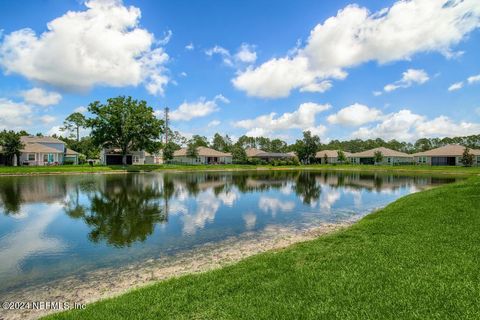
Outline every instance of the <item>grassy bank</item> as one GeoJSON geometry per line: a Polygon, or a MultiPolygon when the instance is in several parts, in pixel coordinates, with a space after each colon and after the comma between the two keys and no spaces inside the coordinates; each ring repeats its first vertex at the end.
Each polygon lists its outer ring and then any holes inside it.
{"type": "Polygon", "coordinates": [[[172,170],[183,171],[227,170],[254,170],[258,169],[273,170],[306,169],[304,170],[337,170],[375,172],[402,172],[421,173],[456,174],[480,174],[480,167],[468,167],[426,166],[384,166],[362,165],[303,165],[299,166],[243,165],[232,164],[232,165],[152,165],[106,166],[71,165],[59,166],[30,166],[10,167],[0,166],[0,175],[25,174],[25,175],[34,174],[50,174],[73,173],[117,172],[143,172],[172,170]]]}
{"type": "Polygon", "coordinates": [[[254,256],[232,266],[202,274],[181,277],[129,292],[122,296],[88,305],[85,310],[51,315],[48,319],[280,319],[427,319],[477,319],[480,315],[480,245],[480,177],[473,177],[463,182],[444,186],[401,198],[384,209],[366,217],[350,228],[281,250],[254,256]]]}

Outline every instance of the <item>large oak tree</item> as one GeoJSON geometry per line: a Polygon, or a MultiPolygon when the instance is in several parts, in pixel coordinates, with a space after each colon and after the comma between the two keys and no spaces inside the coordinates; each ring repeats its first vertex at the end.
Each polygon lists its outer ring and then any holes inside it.
{"type": "Polygon", "coordinates": [[[157,119],[152,108],[148,106],[144,100],[139,101],[130,97],[121,96],[108,99],[106,105],[96,101],[90,104],[88,110],[94,116],[87,120],[87,126],[91,128],[91,136],[95,144],[107,148],[119,148],[121,151],[123,165],[127,164],[127,155],[129,151],[136,150],[146,150],[150,152],[158,151],[160,144],[158,141],[163,131],[163,120],[157,119]]]}

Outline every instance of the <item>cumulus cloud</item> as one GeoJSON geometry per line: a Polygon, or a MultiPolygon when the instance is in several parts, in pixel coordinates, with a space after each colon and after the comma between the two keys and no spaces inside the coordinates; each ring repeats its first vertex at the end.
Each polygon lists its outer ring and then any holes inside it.
{"type": "Polygon", "coordinates": [[[332,124],[338,124],[346,126],[357,126],[361,125],[378,120],[382,117],[382,113],[379,109],[371,108],[362,104],[356,103],[338,111],[338,112],[327,117],[327,121],[332,124]]]}
{"type": "Polygon", "coordinates": [[[24,103],[20,103],[9,100],[8,99],[0,98],[0,129],[15,130],[23,128],[32,124],[32,108],[28,105],[24,103]]]}
{"type": "Polygon", "coordinates": [[[464,87],[462,86],[464,85],[462,81],[461,82],[457,82],[452,84],[452,85],[449,86],[448,91],[454,91],[459,90],[464,87]]]}
{"type": "Polygon", "coordinates": [[[472,76],[471,76],[467,78],[467,82],[470,84],[477,83],[475,82],[480,82],[480,74],[472,76]]]}
{"type": "Polygon", "coordinates": [[[386,115],[382,119],[378,124],[368,127],[361,127],[352,134],[353,138],[367,139],[372,138],[395,139],[405,141],[413,141],[422,137],[434,137],[461,136],[475,134],[480,131],[480,123],[475,123],[463,121],[456,122],[445,116],[441,116],[431,119],[421,115],[413,113],[411,110],[405,109],[386,115]]]}
{"type": "Polygon", "coordinates": [[[61,94],[54,92],[49,92],[40,88],[33,88],[29,90],[22,91],[21,94],[24,99],[25,103],[32,104],[42,106],[49,106],[58,104],[62,98],[61,94]]]}
{"type": "Polygon", "coordinates": [[[296,48],[290,56],[272,59],[255,68],[251,67],[237,75],[232,81],[234,86],[252,96],[275,98],[288,96],[292,90],[303,88],[326,79],[344,79],[347,75],[345,69],[370,61],[381,63],[409,59],[415,54],[421,52],[439,52],[448,57],[453,57],[452,47],[458,43],[469,33],[480,25],[480,3],[476,0],[454,1],[411,0],[413,1],[397,1],[390,7],[371,14],[368,9],[354,5],[349,5],[330,18],[319,24],[312,30],[305,46],[296,48]]]}
{"type": "Polygon", "coordinates": [[[230,101],[222,95],[216,95],[213,100],[208,100],[204,97],[202,97],[195,102],[183,102],[177,109],[172,111],[170,115],[171,120],[178,121],[188,121],[192,119],[206,116],[210,114],[219,110],[218,106],[218,102],[229,103],[230,101]]]}
{"type": "Polygon", "coordinates": [[[218,120],[213,120],[209,122],[207,126],[207,127],[212,128],[210,127],[215,127],[219,125],[220,125],[221,122],[218,120]]]}
{"type": "Polygon", "coordinates": [[[385,92],[390,92],[400,88],[407,88],[415,84],[423,84],[429,80],[429,76],[424,70],[420,69],[409,69],[403,73],[401,79],[391,84],[387,84],[384,88],[385,92]]]}
{"type": "Polygon", "coordinates": [[[45,124],[49,124],[55,121],[57,119],[53,116],[49,115],[44,115],[39,118],[41,122],[45,124]]]}
{"type": "Polygon", "coordinates": [[[297,110],[285,113],[279,116],[274,112],[264,115],[259,116],[253,119],[240,120],[234,124],[237,127],[249,130],[246,134],[249,136],[258,136],[271,135],[273,132],[292,129],[310,130],[316,134],[322,134],[326,131],[326,127],[322,126],[315,126],[315,116],[319,113],[327,110],[332,107],[328,104],[318,104],[311,102],[300,104],[297,110]]]}
{"type": "Polygon", "coordinates": [[[221,46],[217,45],[205,51],[205,54],[210,57],[217,55],[221,57],[224,64],[231,67],[240,68],[245,65],[249,65],[255,62],[257,58],[257,55],[255,51],[255,46],[245,43],[243,43],[238,49],[235,54],[231,54],[229,50],[221,46]]]}
{"type": "Polygon", "coordinates": [[[6,74],[19,74],[31,80],[45,83],[68,90],[87,90],[96,85],[119,87],[143,84],[151,94],[163,94],[165,86],[170,81],[164,66],[169,57],[160,45],[165,44],[171,35],[170,31],[164,39],[156,41],[154,35],[145,29],[139,27],[140,9],[132,6],[124,6],[121,0],[90,0],[85,2],[86,11],[70,11],[48,23],[46,31],[39,35],[29,28],[20,29],[4,36],[4,40],[0,44],[0,63],[6,74]]]}
{"type": "Polygon", "coordinates": [[[75,107],[74,112],[82,113],[83,114],[87,112],[88,110],[88,108],[84,106],[80,106],[76,108],[75,107]]]}

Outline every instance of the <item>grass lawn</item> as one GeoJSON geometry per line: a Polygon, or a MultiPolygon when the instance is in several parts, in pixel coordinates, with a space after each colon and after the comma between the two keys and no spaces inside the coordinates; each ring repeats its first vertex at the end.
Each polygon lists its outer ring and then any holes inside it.
{"type": "Polygon", "coordinates": [[[48,319],[417,319],[480,319],[480,177],[472,177],[465,181],[436,188],[407,196],[368,216],[349,228],[280,250],[257,255],[231,266],[201,274],[180,277],[135,290],[121,296],[88,305],[86,309],[51,315],[48,319]]]}
{"type": "Polygon", "coordinates": [[[103,166],[97,165],[92,167],[88,165],[39,166],[20,166],[16,167],[0,166],[0,175],[23,174],[29,174],[76,173],[99,172],[112,172],[117,171],[122,172],[159,171],[170,170],[193,171],[218,170],[244,170],[267,169],[277,170],[296,169],[321,170],[336,170],[359,171],[371,172],[374,171],[424,173],[471,174],[480,174],[480,166],[467,168],[465,167],[440,166],[420,166],[416,165],[404,166],[385,166],[363,165],[352,165],[348,164],[342,165],[304,165],[298,166],[244,165],[230,164],[232,165],[155,165],[103,166]]]}

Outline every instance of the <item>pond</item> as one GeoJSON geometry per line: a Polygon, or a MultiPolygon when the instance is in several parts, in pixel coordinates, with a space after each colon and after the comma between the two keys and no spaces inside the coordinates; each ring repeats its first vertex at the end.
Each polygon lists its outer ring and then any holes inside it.
{"type": "Polygon", "coordinates": [[[254,239],[273,227],[280,227],[284,230],[306,230],[328,223],[340,223],[354,220],[403,196],[434,185],[453,182],[457,178],[344,172],[290,171],[248,171],[240,172],[147,173],[61,175],[18,177],[0,177],[0,296],[36,285],[41,285],[72,275],[79,277],[91,271],[123,267],[133,263],[171,256],[197,248],[248,235],[248,239],[254,239]]]}

